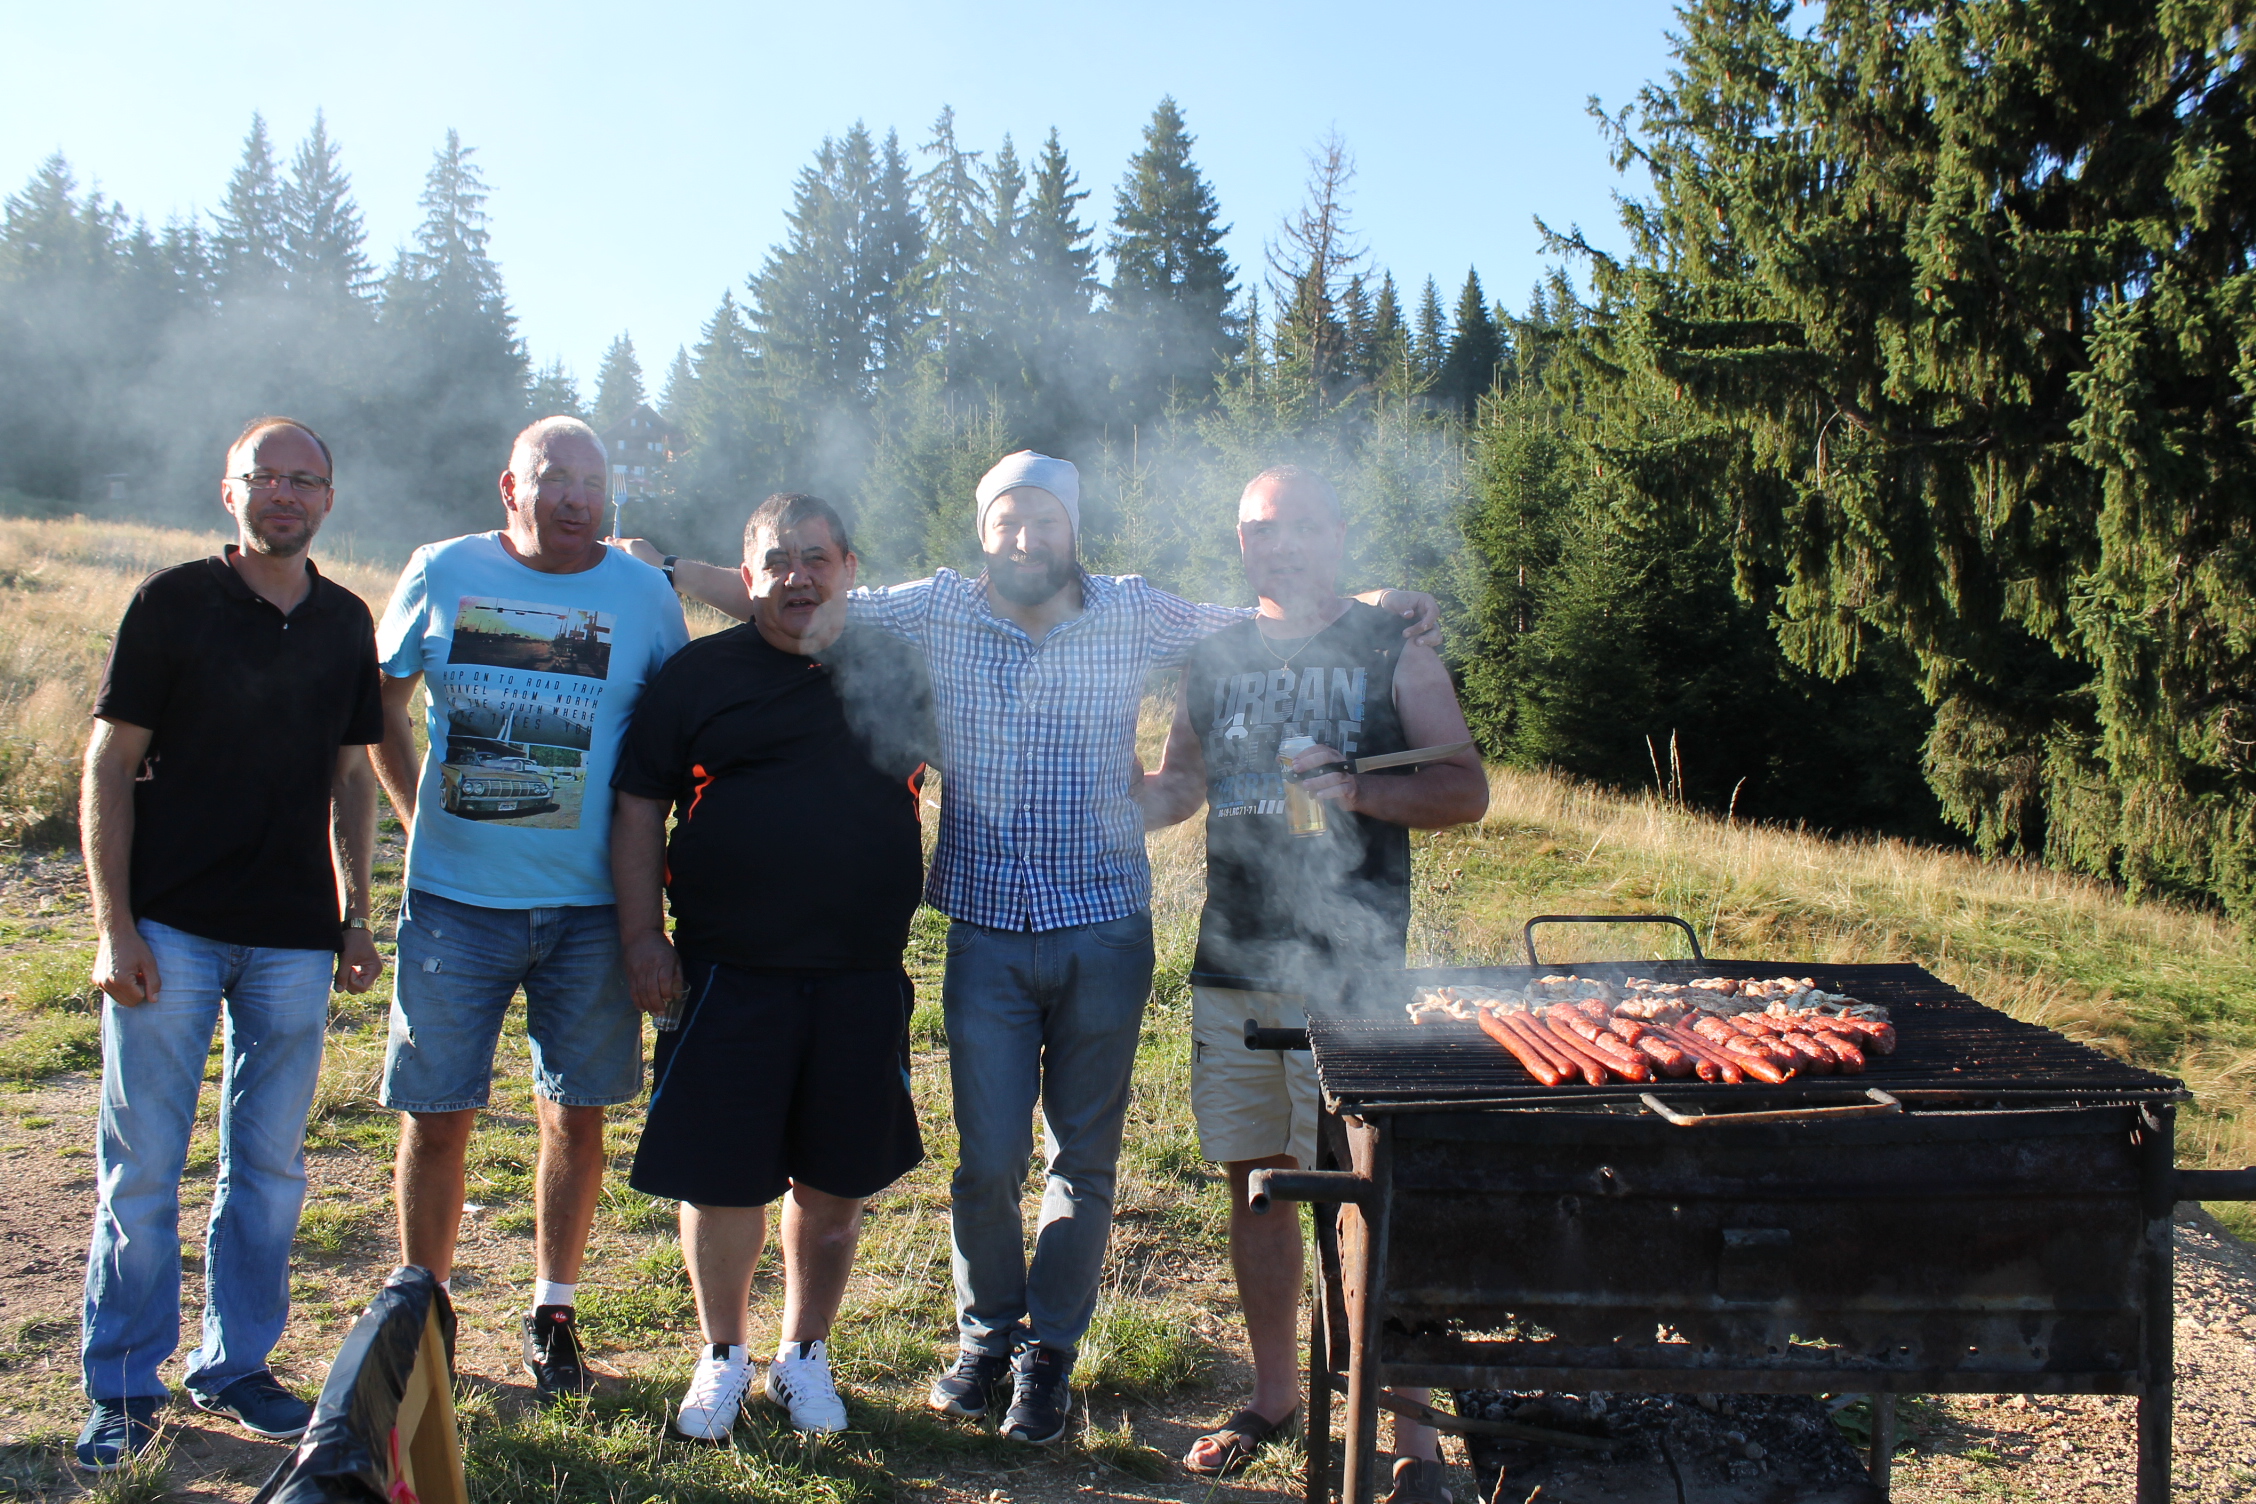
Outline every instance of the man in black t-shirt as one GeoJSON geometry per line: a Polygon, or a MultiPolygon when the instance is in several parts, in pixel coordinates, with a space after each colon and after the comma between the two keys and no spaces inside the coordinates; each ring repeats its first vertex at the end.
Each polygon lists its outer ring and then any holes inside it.
{"type": "Polygon", "coordinates": [[[265,1361],[289,1314],[289,1257],[306,1184],[301,1144],[321,1062],[330,986],[366,993],[383,968],[368,928],[376,785],[365,747],[383,734],[372,622],[364,602],[314,569],[306,550],[334,502],[329,449],[311,430],[287,418],[259,418],[228,449],[220,495],[239,537],[223,554],[156,572],[139,586],[120,623],[97,698],[82,780],[83,844],[99,938],[94,980],[105,994],[95,1225],[86,1279],[81,1368],[91,1410],[76,1455],[90,1470],[117,1468],[152,1439],[155,1411],[169,1395],[158,1371],[179,1343],[178,1192],[215,1025],[225,1012],[226,1062],[218,1097],[222,1161],[206,1235],[203,1339],[183,1378],[193,1402],[270,1438],[302,1433],[311,1407],[276,1383],[265,1361]]]}
{"type": "MultiPolygon", "coordinates": [[[[1486,775],[1470,750],[1414,769],[1316,772],[1289,791],[1283,769],[1336,768],[1356,758],[1471,740],[1446,670],[1433,649],[1405,643],[1393,616],[1337,594],[1346,536],[1338,495],[1321,476],[1287,465],[1257,475],[1241,497],[1239,531],[1248,580],[1261,602],[1257,617],[1214,633],[1190,653],[1162,766],[1139,791],[1149,826],[1172,824],[1207,804],[1207,894],[1193,970],[1194,1040],[1191,1099],[1205,1156],[1227,1166],[1232,1192],[1230,1244],[1255,1367],[1253,1401],[1195,1444],[1184,1465],[1210,1477],[1236,1471],[1298,1408],[1297,1311],[1302,1265],[1298,1218],[1249,1216],[1246,1184],[1253,1169],[1313,1166],[1318,1093],[1307,1054],[1246,1050],[1242,1026],[1305,1027],[1307,1012],[1335,1009],[1355,972],[1403,965],[1410,912],[1410,831],[1477,820],[1487,807],[1486,775]],[[1324,815],[1317,830],[1296,829],[1289,798],[1312,795],[1324,815]]],[[[1446,1499],[1431,1430],[1397,1419],[1394,1504],[1446,1499]]]]}
{"type": "Polygon", "coordinates": [[[923,1158],[907,1073],[907,1026],[914,995],[900,963],[923,882],[919,793],[933,738],[927,670],[913,647],[844,622],[857,563],[841,519],[818,497],[771,496],[751,516],[743,575],[754,608],[750,623],[692,643],[669,661],[638,704],[617,764],[612,856],[624,961],[637,1004],[661,1016],[649,1111],[630,1181],[641,1192],[680,1201],[681,1235],[706,1344],[675,1418],[684,1435],[711,1441],[727,1436],[754,1375],[746,1354],[747,1297],[766,1233],[766,1204],[789,1193],[782,1221],[787,1295],[781,1339],[765,1388],[801,1431],[841,1431],[847,1415],[828,1371],[826,1343],[852,1264],[863,1203],[923,1158]],[[675,923],[669,943],[660,902],[661,878],[675,923]]]}

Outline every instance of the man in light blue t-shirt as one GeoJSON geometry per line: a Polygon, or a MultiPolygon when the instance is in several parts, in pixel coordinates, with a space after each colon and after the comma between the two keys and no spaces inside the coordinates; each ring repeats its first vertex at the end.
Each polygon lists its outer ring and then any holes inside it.
{"type": "Polygon", "coordinates": [[[404,1114],[395,1175],[403,1261],[449,1278],[464,1194],[464,1157],[477,1112],[488,1101],[494,1052],[512,995],[525,990],[541,1139],[536,1198],[536,1287],[524,1326],[524,1362],[543,1397],[589,1387],[573,1325],[574,1291],[604,1169],[603,1109],[632,1099],[641,1087],[641,1026],[621,969],[609,858],[612,765],[640,691],[688,638],[682,611],[664,574],[601,542],[608,459],[593,430],[574,418],[550,417],[519,434],[500,482],[505,527],[419,548],[406,567],[376,632],[386,721],[376,769],[410,837],[382,1102],[404,1114]],[[429,755],[417,769],[410,712],[417,684],[426,688],[429,755]]]}

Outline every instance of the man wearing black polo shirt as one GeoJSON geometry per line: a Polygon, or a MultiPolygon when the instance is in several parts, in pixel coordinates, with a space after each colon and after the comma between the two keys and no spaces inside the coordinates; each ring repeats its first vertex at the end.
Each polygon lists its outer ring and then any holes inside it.
{"type": "Polygon", "coordinates": [[[193,1402],[266,1437],[294,1437],[306,1427],[311,1407],[276,1383],[265,1363],[288,1315],[289,1256],[304,1193],[303,1134],[319,1071],[331,984],[366,993],[383,968],[367,927],[376,784],[365,746],[383,735],[372,620],[365,604],[313,568],[306,550],[334,502],[329,449],[310,429],[288,418],[259,418],[228,449],[221,495],[239,536],[221,555],[159,571],[140,584],[120,623],[99,693],[82,786],[82,838],[100,941],[94,979],[105,994],[97,1211],[85,1287],[81,1369],[92,1408],[76,1452],[85,1467],[112,1469],[147,1444],[168,1391],[158,1372],[179,1343],[178,1191],[215,1024],[225,1011],[225,1060],[218,1104],[222,1154],[207,1230],[202,1341],[183,1378],[193,1402]]]}
{"type": "Polygon", "coordinates": [[[649,1112],[630,1180],[638,1191],[680,1201],[681,1236],[706,1344],[675,1420],[685,1435],[711,1441],[727,1436],[754,1375],[746,1354],[747,1299],[766,1231],[766,1204],[789,1193],[782,1221],[787,1294],[780,1343],[765,1389],[802,1432],[842,1431],[846,1418],[824,1349],[852,1264],[863,1203],[923,1158],[907,1074],[907,1023],[914,996],[900,962],[923,880],[917,791],[933,737],[926,669],[913,647],[844,621],[857,564],[841,519],[819,498],[781,494],[762,503],[748,524],[743,577],[754,607],[750,623],[692,643],[671,659],[639,702],[616,769],[612,855],[623,956],[637,1004],[661,1015],[649,1112]],[[676,928],[669,944],[659,893],[662,873],[676,928]],[[670,809],[679,815],[669,846],[664,827],[670,809]]]}

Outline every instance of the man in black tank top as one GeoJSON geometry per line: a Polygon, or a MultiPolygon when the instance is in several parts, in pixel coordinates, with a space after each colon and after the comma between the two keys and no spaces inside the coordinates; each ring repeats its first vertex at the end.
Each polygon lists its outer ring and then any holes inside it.
{"type": "MultiPolygon", "coordinates": [[[[1336,1011],[1354,972],[1403,965],[1410,912],[1410,831],[1478,820],[1487,806],[1486,774],[1471,751],[1414,769],[1318,773],[1290,787],[1283,774],[1385,753],[1471,740],[1446,670],[1432,649],[1405,644],[1396,619],[1336,593],[1346,534],[1337,493],[1322,477],[1289,465],[1261,473],[1241,497],[1239,531],[1249,582],[1261,600],[1259,616],[1213,634],[1190,653],[1163,762],[1140,791],[1148,827],[1177,823],[1206,803],[1208,889],[1194,966],[1193,1104],[1204,1156],[1227,1167],[1232,1190],[1231,1248],[1256,1371],[1253,1401],[1195,1444],[1184,1465],[1207,1476],[1233,1472],[1294,1414],[1298,1401],[1297,1305],[1303,1276],[1298,1218],[1248,1215],[1245,1186],[1253,1169],[1313,1166],[1318,1097],[1307,1053],[1245,1050],[1243,1021],[1298,1028],[1309,1011],[1336,1011]],[[1323,828],[1310,817],[1300,795],[1312,796],[1323,828]]],[[[1396,1420],[1393,1504],[1445,1499],[1436,1438],[1428,1428],[1396,1420]]]]}

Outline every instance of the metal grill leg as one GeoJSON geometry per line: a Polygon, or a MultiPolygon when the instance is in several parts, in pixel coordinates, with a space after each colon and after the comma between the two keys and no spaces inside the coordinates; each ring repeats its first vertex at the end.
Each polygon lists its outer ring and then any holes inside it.
{"type": "Polygon", "coordinates": [[[1310,1207],[1316,1245],[1310,1296],[1308,1377],[1303,1426],[1306,1453],[1305,1504],[1331,1504],[1330,1456],[1331,1374],[1329,1289],[1336,1253],[1328,1248],[1324,1228],[1333,1208],[1319,1204],[1310,1207]]]}
{"type": "Polygon", "coordinates": [[[1871,1397],[1870,1451],[1868,1469],[1871,1483],[1883,1499],[1890,1497],[1892,1485],[1892,1458],[1897,1442],[1897,1397],[1892,1393],[1875,1392],[1871,1397]]]}
{"type": "Polygon", "coordinates": [[[2172,1414],[2174,1402],[2174,1232],[2172,1218],[2175,1202],[2174,1107],[2164,1106],[2141,1108],[2140,1155],[2146,1229],[2144,1380],[2139,1397],[2136,1500],[2141,1504],[2170,1504],[2172,1460],[2172,1414]]]}

